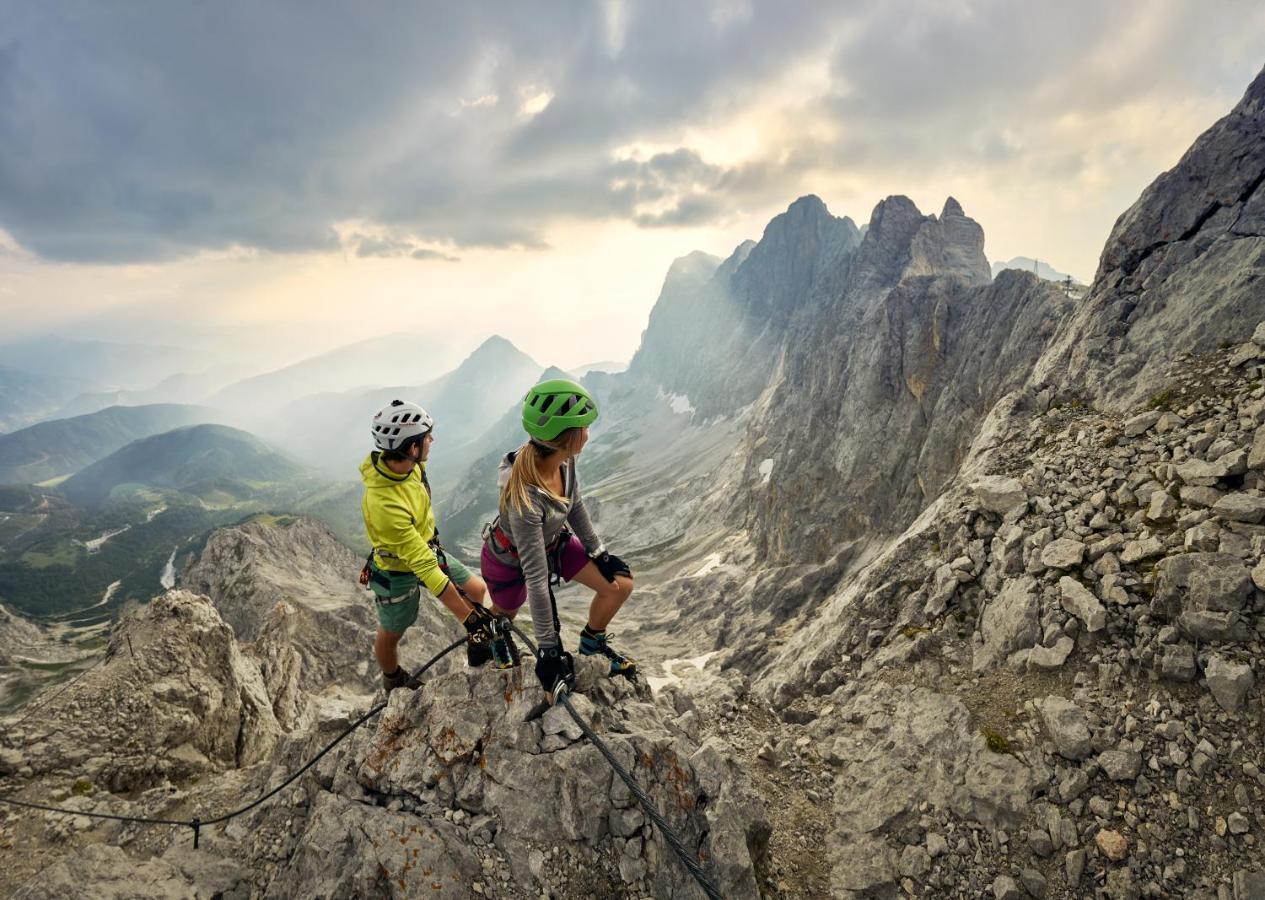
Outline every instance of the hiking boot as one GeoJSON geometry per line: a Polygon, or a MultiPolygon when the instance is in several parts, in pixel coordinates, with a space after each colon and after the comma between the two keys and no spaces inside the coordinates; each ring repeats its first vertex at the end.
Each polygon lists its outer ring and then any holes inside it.
{"type": "Polygon", "coordinates": [[[621,675],[634,680],[637,673],[635,660],[625,656],[614,650],[608,643],[606,632],[593,632],[586,626],[581,632],[579,651],[582,655],[602,655],[610,660],[609,676],[621,675]]]}
{"type": "Polygon", "coordinates": [[[499,634],[497,638],[490,643],[494,667],[502,669],[517,667],[520,663],[520,653],[510,631],[506,630],[499,634]]]}
{"type": "Polygon", "coordinates": [[[395,672],[391,673],[383,673],[383,683],[385,691],[388,695],[393,690],[400,687],[406,687],[414,690],[418,688],[420,683],[401,667],[397,666],[395,672]]]}

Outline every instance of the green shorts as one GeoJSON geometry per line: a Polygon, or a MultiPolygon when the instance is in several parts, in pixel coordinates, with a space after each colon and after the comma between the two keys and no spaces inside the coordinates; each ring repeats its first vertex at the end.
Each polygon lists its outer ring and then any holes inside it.
{"type": "MultiPolygon", "coordinates": [[[[421,589],[419,580],[413,573],[384,570],[374,566],[375,572],[391,583],[385,586],[373,580],[370,585],[376,597],[394,602],[376,602],[378,621],[383,630],[394,633],[402,633],[415,622],[418,616],[421,589]]],[[[472,576],[471,571],[453,556],[445,554],[447,576],[458,585],[464,585],[472,576]]]]}
{"type": "Polygon", "coordinates": [[[417,620],[420,600],[420,588],[415,588],[402,598],[389,603],[377,602],[376,607],[379,624],[384,631],[398,634],[403,632],[417,620]]]}

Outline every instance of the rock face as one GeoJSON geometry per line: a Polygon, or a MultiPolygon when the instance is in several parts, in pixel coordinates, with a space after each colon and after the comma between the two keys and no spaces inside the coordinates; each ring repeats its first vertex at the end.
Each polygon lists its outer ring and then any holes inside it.
{"type": "Polygon", "coordinates": [[[755,400],[766,387],[778,363],[790,321],[828,285],[836,282],[848,257],[860,241],[860,233],[851,219],[833,217],[820,199],[812,195],[800,198],[768,224],[760,242],[744,242],[723,263],[703,254],[692,254],[673,263],[653,311],[641,346],[628,368],[627,382],[648,381],[666,393],[687,397],[698,415],[705,418],[731,413],[755,400]]]}
{"type": "MultiPolygon", "coordinates": [[[[323,771],[330,791],[319,794],[291,855],[268,889],[275,896],[418,895],[469,897],[472,883],[507,874],[523,895],[562,890],[568,895],[688,896],[693,890],[691,879],[604,759],[560,706],[532,724],[523,719],[540,695],[533,678],[521,669],[511,673],[459,671],[433,678],[419,692],[395,691],[380,724],[323,771]]],[[[578,687],[573,702],[649,794],[688,847],[695,847],[725,897],[757,897],[754,868],[764,852],[769,832],[763,809],[745,776],[712,745],[700,746],[672,728],[645,689],[607,678],[602,664],[578,657],[578,687]]]]}
{"type": "Polygon", "coordinates": [[[774,556],[820,558],[836,540],[904,529],[956,473],[979,421],[995,401],[1023,382],[1065,306],[1059,291],[1021,272],[1007,272],[988,285],[959,265],[933,274],[909,275],[915,237],[934,219],[923,217],[906,197],[892,197],[879,204],[837,296],[802,316],[787,351],[781,381],[763,400],[750,433],[751,482],[756,461],[770,457],[778,491],[751,491],[746,508],[746,520],[764,550],[774,556]]]}
{"type": "MultiPolygon", "coordinates": [[[[206,598],[176,589],[159,597],[118,625],[110,641],[107,660],[82,678],[37,716],[3,736],[4,743],[24,756],[27,777],[69,771],[111,791],[133,790],[200,773],[244,766],[269,757],[284,731],[274,712],[274,698],[294,691],[293,670],[276,672],[266,680],[256,659],[240,651],[231,631],[206,598]]],[[[285,656],[285,646],[273,646],[270,651],[276,659],[285,656]]]]}
{"type": "Polygon", "coordinates": [[[1134,402],[1159,390],[1165,362],[1177,351],[1208,352],[1224,341],[1246,342],[1265,315],[1265,296],[1258,281],[1265,251],[1265,71],[1260,73],[1231,112],[1201,135],[1173,169],[1161,175],[1119,219],[1106,243],[1092,287],[1037,368],[1036,379],[1060,382],[1065,390],[1115,404],[1134,402]]]}

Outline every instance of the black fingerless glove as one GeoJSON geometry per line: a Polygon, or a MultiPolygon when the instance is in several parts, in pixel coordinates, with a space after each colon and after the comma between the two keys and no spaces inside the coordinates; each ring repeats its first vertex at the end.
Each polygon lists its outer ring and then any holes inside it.
{"type": "Polygon", "coordinates": [[[575,684],[574,663],[572,655],[560,646],[543,647],[538,650],[535,671],[544,689],[552,697],[560,683],[565,683],[569,689],[573,689],[575,684]]]}
{"type": "Polygon", "coordinates": [[[627,564],[620,558],[608,552],[604,551],[591,559],[608,582],[614,582],[616,576],[631,577],[631,572],[627,564]]]}
{"type": "Polygon", "coordinates": [[[462,622],[471,640],[481,642],[486,641],[490,642],[495,636],[495,619],[487,609],[479,604],[472,604],[472,610],[462,622]]]}

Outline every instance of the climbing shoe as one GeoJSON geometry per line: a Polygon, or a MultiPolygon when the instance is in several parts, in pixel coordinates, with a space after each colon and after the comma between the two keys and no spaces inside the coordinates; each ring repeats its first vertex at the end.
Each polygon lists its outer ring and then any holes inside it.
{"type": "Polygon", "coordinates": [[[506,628],[500,631],[490,645],[494,667],[504,669],[512,668],[520,665],[520,654],[512,635],[506,628]]]}
{"type": "Polygon", "coordinates": [[[393,690],[400,687],[405,687],[416,690],[420,683],[401,667],[397,666],[396,670],[392,673],[383,673],[383,683],[385,691],[388,695],[393,690]]]}
{"type": "Polygon", "coordinates": [[[583,655],[601,655],[607,657],[610,661],[609,675],[613,677],[619,675],[635,680],[637,672],[634,660],[619,653],[608,645],[606,631],[593,631],[586,625],[581,632],[579,647],[579,652],[583,655]]]}

